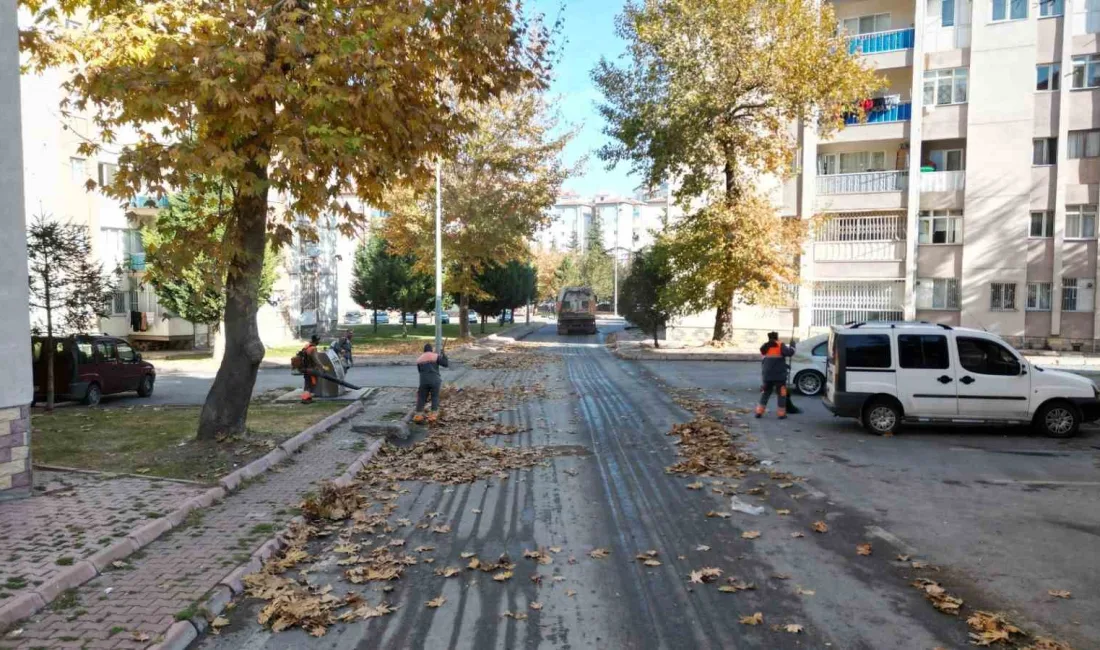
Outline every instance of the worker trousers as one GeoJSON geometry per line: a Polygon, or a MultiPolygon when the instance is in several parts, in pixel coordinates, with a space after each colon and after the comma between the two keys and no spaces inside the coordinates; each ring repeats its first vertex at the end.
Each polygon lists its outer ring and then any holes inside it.
{"type": "Polygon", "coordinates": [[[423,410],[430,396],[431,402],[431,407],[432,411],[438,411],[439,405],[441,382],[426,384],[421,384],[418,389],[416,410],[418,413],[423,410]]]}
{"type": "Polygon", "coordinates": [[[788,390],[785,381],[765,381],[762,386],[760,399],[756,411],[758,415],[763,414],[772,393],[776,391],[777,397],[777,414],[781,416],[786,416],[786,411],[788,390]]]}

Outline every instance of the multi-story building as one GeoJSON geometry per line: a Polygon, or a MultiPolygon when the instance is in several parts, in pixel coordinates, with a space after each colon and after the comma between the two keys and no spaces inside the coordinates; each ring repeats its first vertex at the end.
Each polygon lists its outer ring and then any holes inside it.
{"type": "Polygon", "coordinates": [[[796,125],[800,149],[798,173],[779,190],[784,215],[806,218],[823,212],[833,215],[817,232],[803,255],[797,322],[803,332],[853,320],[912,318],[989,329],[1027,346],[1091,346],[1100,336],[1100,317],[1094,297],[1098,279],[1097,214],[1100,160],[1100,1],[1086,0],[834,0],[835,10],[852,52],[885,77],[887,85],[879,97],[866,98],[867,121],[850,118],[847,126],[827,141],[819,140],[811,124],[796,125]]]}
{"type": "Polygon", "coordinates": [[[605,250],[615,250],[622,259],[651,243],[653,239],[653,231],[660,228],[663,202],[660,207],[643,200],[602,192],[591,198],[585,198],[567,192],[562,194],[551,210],[551,224],[536,235],[535,242],[543,250],[567,251],[575,243],[579,252],[586,249],[594,218],[598,218],[602,234],[601,244],[605,250]]]}

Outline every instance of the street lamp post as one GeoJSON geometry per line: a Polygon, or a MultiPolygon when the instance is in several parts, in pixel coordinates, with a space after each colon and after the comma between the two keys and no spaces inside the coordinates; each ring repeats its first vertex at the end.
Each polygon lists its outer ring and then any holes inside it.
{"type": "Polygon", "coordinates": [[[442,204],[441,195],[441,160],[437,158],[436,173],[436,193],[435,238],[435,349],[437,353],[442,353],[442,248],[441,225],[442,204]]]}

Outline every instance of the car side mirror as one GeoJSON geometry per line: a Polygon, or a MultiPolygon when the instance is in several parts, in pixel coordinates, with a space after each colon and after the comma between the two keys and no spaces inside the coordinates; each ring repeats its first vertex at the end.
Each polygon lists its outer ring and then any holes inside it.
{"type": "Polygon", "coordinates": [[[142,355],[139,353],[135,353],[134,357],[134,361],[136,362],[140,362],[144,359],[142,359],[142,355]]]}
{"type": "Polygon", "coordinates": [[[1026,364],[1021,363],[1017,361],[1018,375],[1022,376],[1027,374],[1027,368],[1026,364]]]}

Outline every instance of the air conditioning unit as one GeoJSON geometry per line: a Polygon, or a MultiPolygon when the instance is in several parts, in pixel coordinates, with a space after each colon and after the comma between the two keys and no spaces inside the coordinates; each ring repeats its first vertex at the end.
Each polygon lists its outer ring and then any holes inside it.
{"type": "Polygon", "coordinates": [[[1090,281],[1086,283],[1086,287],[1087,289],[1091,289],[1094,287],[1094,283],[1091,281],[1090,281]]]}

